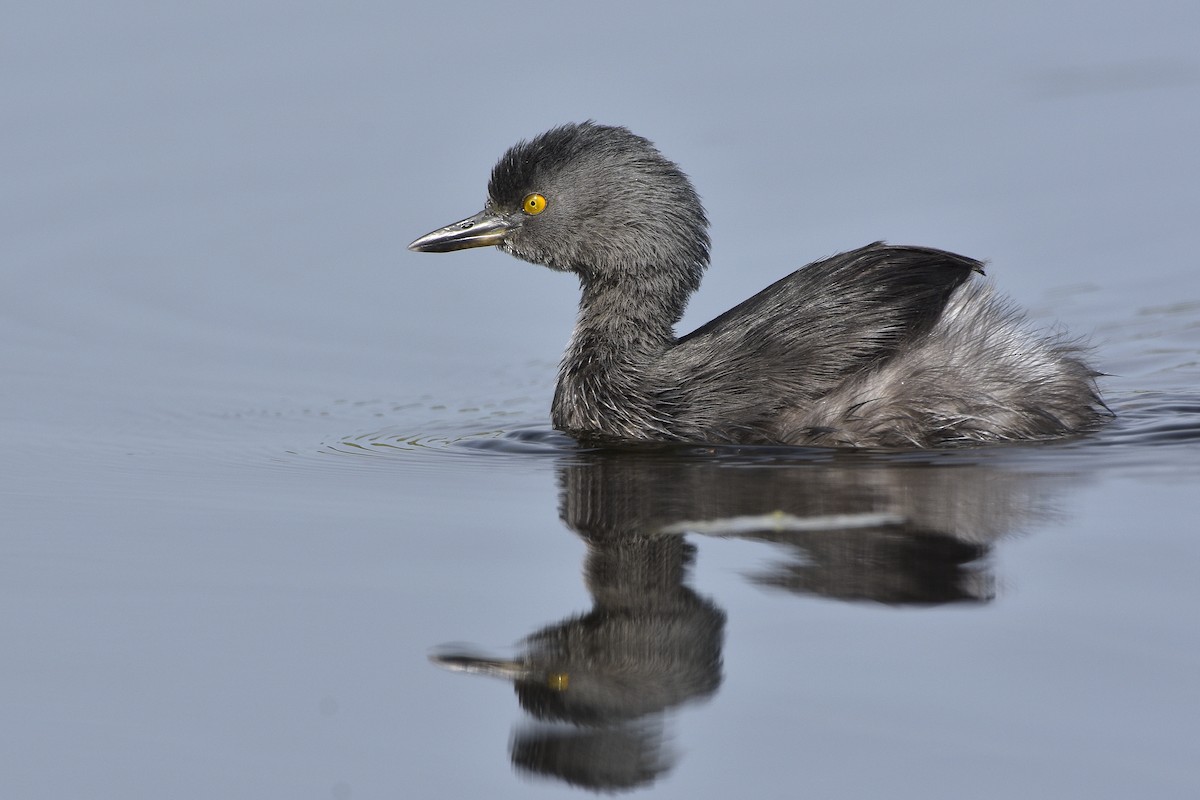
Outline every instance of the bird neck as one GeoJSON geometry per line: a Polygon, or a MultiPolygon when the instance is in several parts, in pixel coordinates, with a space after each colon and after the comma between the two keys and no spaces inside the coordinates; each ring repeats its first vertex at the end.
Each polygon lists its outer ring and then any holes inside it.
{"type": "Polygon", "coordinates": [[[581,283],[582,292],[577,319],[568,354],[590,359],[599,357],[609,362],[637,366],[661,356],[675,341],[674,326],[682,315],[687,293],[651,293],[638,290],[645,288],[638,283],[582,278],[581,283]]]}
{"type": "Polygon", "coordinates": [[[669,295],[644,296],[636,291],[636,286],[585,279],[577,322],[560,368],[553,412],[555,426],[577,435],[617,438],[645,438],[661,428],[664,422],[657,418],[659,361],[675,342],[673,326],[681,315],[686,292],[677,301],[669,295]]]}

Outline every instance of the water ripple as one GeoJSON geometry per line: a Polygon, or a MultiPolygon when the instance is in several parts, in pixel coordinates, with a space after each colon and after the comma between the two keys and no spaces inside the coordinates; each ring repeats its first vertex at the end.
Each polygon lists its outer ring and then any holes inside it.
{"type": "Polygon", "coordinates": [[[1094,444],[1100,446],[1108,445],[1137,446],[1189,445],[1200,442],[1200,396],[1163,392],[1143,392],[1113,405],[1118,415],[1116,421],[1098,436],[1094,444]]]}
{"type": "Polygon", "coordinates": [[[400,452],[441,453],[453,455],[469,455],[477,453],[508,455],[559,455],[579,449],[577,443],[568,436],[544,426],[523,425],[509,429],[475,429],[421,433],[410,433],[394,428],[360,434],[327,444],[321,449],[325,452],[341,455],[376,457],[387,457],[400,452]]]}
{"type": "Polygon", "coordinates": [[[918,451],[839,451],[813,447],[708,445],[702,444],[644,444],[601,448],[585,446],[543,422],[531,422],[526,418],[498,426],[495,419],[468,421],[443,419],[423,426],[423,430],[395,427],[353,434],[321,445],[316,455],[427,468],[443,463],[460,466],[467,462],[486,467],[497,457],[512,460],[576,457],[601,452],[639,458],[718,460],[731,466],[742,465],[755,466],[811,464],[856,460],[928,464],[998,462],[1034,469],[1077,468],[1080,455],[1086,457],[1088,467],[1133,467],[1144,464],[1166,464],[1175,460],[1169,454],[1200,443],[1200,395],[1165,392],[1139,392],[1112,399],[1117,418],[1099,432],[1063,441],[918,451]]]}

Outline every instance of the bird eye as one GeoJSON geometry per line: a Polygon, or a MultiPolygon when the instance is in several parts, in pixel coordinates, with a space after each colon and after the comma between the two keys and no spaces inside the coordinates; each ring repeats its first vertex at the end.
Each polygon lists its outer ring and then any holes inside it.
{"type": "Polygon", "coordinates": [[[524,212],[530,215],[537,215],[543,212],[548,204],[543,194],[533,193],[525,197],[523,203],[523,208],[524,212]]]}

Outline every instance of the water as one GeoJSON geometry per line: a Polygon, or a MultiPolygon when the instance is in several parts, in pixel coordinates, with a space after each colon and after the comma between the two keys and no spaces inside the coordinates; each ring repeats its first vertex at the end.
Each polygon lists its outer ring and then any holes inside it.
{"type": "Polygon", "coordinates": [[[1191,237],[1200,203],[1198,11],[1184,2],[1070,13],[1019,2],[999,9],[861,4],[795,11],[755,4],[680,12],[609,3],[601,9],[211,4],[177,8],[43,4],[6,13],[0,88],[4,102],[0,320],[0,503],[0,794],[6,797],[562,797],[599,789],[662,797],[1063,797],[1196,797],[1200,651],[1196,631],[1200,442],[1200,288],[1191,237]],[[574,316],[572,281],[488,251],[425,257],[403,250],[413,236],[478,209],[490,164],[510,142],[559,122],[590,117],[628,125],[655,140],[694,177],[714,222],[714,267],[682,326],[689,330],[809,259],[878,239],[936,245],[989,259],[989,274],[1039,319],[1091,337],[1117,420],[1097,435],[1063,443],[910,454],[768,448],[585,450],[547,427],[555,363],[574,316]]]}

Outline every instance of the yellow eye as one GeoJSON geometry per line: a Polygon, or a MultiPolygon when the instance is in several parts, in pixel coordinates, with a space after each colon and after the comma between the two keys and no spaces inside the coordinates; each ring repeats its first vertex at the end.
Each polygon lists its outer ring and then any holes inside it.
{"type": "Polygon", "coordinates": [[[547,205],[547,201],[543,195],[536,193],[532,193],[525,197],[523,203],[523,208],[524,212],[530,215],[536,215],[542,213],[545,209],[547,205]]]}

